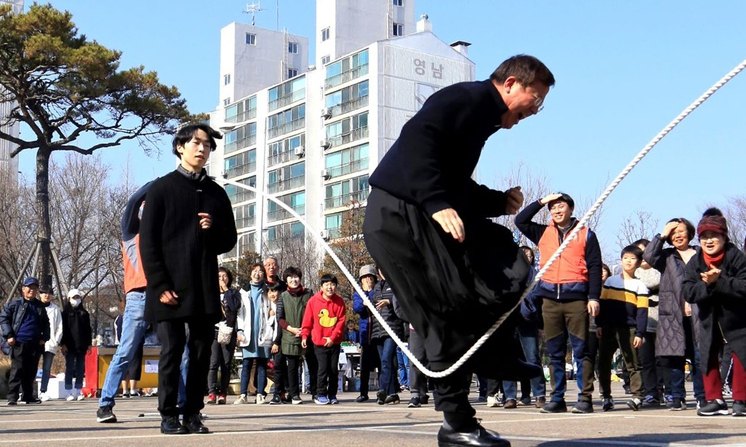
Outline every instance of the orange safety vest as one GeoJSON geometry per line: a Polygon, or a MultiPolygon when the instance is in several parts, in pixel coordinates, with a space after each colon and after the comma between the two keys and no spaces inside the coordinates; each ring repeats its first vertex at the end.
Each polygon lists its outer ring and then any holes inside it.
{"type": "Polygon", "coordinates": [[[141,289],[146,287],[147,283],[141,260],[139,246],[139,234],[132,239],[122,242],[122,249],[124,272],[124,287],[125,293],[135,289],[141,289]]]}
{"type": "MultiPolygon", "coordinates": [[[[555,284],[580,283],[587,283],[589,279],[588,271],[585,258],[586,244],[588,237],[588,227],[583,227],[578,234],[568,245],[559,257],[543,275],[542,280],[548,283],[555,284]]],[[[540,267],[543,268],[547,260],[553,255],[560,245],[560,232],[555,223],[551,222],[547,227],[538,243],[538,247],[540,255],[540,267]]]]}

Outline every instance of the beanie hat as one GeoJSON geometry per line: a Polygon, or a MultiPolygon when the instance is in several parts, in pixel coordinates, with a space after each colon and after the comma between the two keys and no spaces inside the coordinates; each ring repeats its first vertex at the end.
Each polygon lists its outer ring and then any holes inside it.
{"type": "Polygon", "coordinates": [[[554,204],[558,202],[565,202],[570,208],[574,209],[574,200],[567,194],[562,192],[558,192],[559,193],[556,193],[562,195],[556,199],[551,201],[547,203],[547,209],[551,209],[554,204]]]}
{"type": "Polygon", "coordinates": [[[722,235],[728,240],[728,231],[727,222],[721,211],[717,208],[712,207],[706,210],[703,214],[703,216],[697,226],[697,234],[700,238],[702,234],[709,231],[722,235]]]}

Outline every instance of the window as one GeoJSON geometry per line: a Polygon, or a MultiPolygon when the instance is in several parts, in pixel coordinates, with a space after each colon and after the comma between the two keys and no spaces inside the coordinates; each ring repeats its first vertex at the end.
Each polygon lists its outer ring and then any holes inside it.
{"type": "Polygon", "coordinates": [[[321,61],[322,65],[328,64],[330,60],[330,56],[326,55],[327,56],[322,56],[321,61]]]}
{"type": "Polygon", "coordinates": [[[288,71],[288,78],[292,78],[298,75],[298,70],[294,68],[289,68],[288,71]]]}
{"type": "Polygon", "coordinates": [[[229,100],[232,98],[228,97],[226,98],[224,98],[223,103],[224,106],[228,106],[229,105],[231,101],[229,100]]]}
{"type": "Polygon", "coordinates": [[[297,54],[298,52],[298,42],[289,42],[288,47],[288,52],[292,54],[297,54]]]}
{"type": "Polygon", "coordinates": [[[393,23],[393,36],[403,36],[403,24],[395,23],[393,23]]]}
{"type": "Polygon", "coordinates": [[[321,30],[321,40],[324,41],[328,40],[330,37],[330,28],[328,27],[321,30]]]}
{"type": "Polygon", "coordinates": [[[403,0],[393,0],[393,5],[396,6],[403,6],[403,0]]]}
{"type": "Polygon", "coordinates": [[[229,74],[225,74],[224,77],[224,85],[229,85],[231,81],[231,75],[229,74]]]}
{"type": "Polygon", "coordinates": [[[249,45],[256,45],[256,34],[252,33],[246,33],[245,38],[245,43],[249,45]]]}

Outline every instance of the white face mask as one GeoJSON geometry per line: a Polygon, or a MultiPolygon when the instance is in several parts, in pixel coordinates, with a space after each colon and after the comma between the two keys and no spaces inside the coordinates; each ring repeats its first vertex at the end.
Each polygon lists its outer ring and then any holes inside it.
{"type": "Polygon", "coordinates": [[[81,299],[77,298],[71,298],[70,301],[70,303],[72,307],[76,307],[81,303],[81,299]]]}

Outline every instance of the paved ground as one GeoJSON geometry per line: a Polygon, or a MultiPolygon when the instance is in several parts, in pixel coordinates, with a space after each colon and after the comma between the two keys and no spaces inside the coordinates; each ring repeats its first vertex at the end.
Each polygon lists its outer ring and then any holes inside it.
{"type": "MultiPolygon", "coordinates": [[[[341,396],[341,405],[320,407],[307,402],[302,405],[240,405],[210,406],[203,410],[207,416],[205,423],[214,433],[207,435],[165,436],[159,433],[159,418],[155,412],[156,398],[121,399],[114,410],[120,422],[114,424],[99,424],[95,422],[96,401],[75,402],[54,401],[32,406],[0,407],[0,445],[27,446],[159,446],[199,447],[236,445],[267,446],[433,446],[441,420],[431,405],[417,409],[408,409],[406,405],[380,406],[370,402],[359,404],[353,402],[354,394],[346,393],[341,396]]],[[[483,424],[511,440],[514,447],[539,446],[543,447],[640,446],[663,447],[724,446],[746,446],[746,419],[727,416],[706,418],[696,416],[696,410],[691,407],[686,411],[672,412],[664,408],[634,412],[626,408],[623,399],[618,399],[616,411],[586,415],[565,414],[553,415],[540,414],[534,407],[521,407],[517,409],[485,408],[484,404],[475,404],[483,424]]],[[[619,387],[617,396],[624,396],[619,387]]]]}

